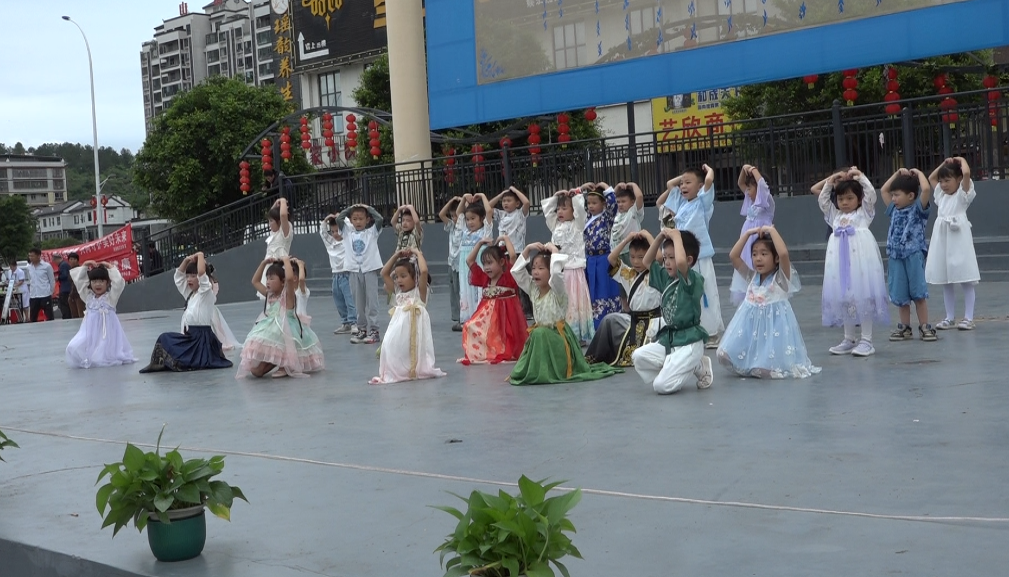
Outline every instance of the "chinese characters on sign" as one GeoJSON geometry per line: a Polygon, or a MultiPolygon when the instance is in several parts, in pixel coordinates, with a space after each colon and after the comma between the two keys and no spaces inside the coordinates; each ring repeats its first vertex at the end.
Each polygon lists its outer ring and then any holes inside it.
{"type": "Polygon", "coordinates": [[[276,77],[276,83],[284,100],[289,101],[294,99],[291,77],[293,70],[292,60],[293,56],[292,26],[290,13],[285,13],[274,20],[275,48],[276,58],[278,62],[276,77]]]}
{"type": "Polygon", "coordinates": [[[291,4],[291,43],[294,56],[293,71],[297,74],[307,67],[315,68],[335,63],[349,62],[361,58],[373,56],[383,50],[387,45],[386,28],[386,0],[301,0],[291,4]]]}
{"type": "Polygon", "coordinates": [[[131,282],[140,276],[140,271],[137,262],[137,256],[133,249],[132,224],[127,225],[99,239],[83,244],[42,251],[42,259],[51,263],[52,255],[57,253],[63,255],[73,252],[79,253],[81,263],[92,259],[98,263],[108,262],[116,266],[126,282],[131,282]]]}
{"type": "Polygon", "coordinates": [[[723,136],[732,131],[733,127],[722,106],[722,101],[731,96],[737,95],[739,89],[727,88],[676,95],[652,100],[653,131],[657,132],[660,143],[658,152],[671,152],[702,149],[721,144],[723,136]]]}

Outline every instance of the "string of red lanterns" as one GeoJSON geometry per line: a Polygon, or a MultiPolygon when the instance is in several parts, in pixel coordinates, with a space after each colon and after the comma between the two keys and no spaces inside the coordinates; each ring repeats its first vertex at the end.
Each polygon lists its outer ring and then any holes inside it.
{"type": "Polygon", "coordinates": [[[1001,91],[996,89],[999,81],[998,77],[988,73],[982,80],[982,85],[989,90],[987,94],[988,104],[988,111],[992,130],[997,130],[998,124],[998,101],[1001,96],[1001,91]]]}
{"type": "Polygon", "coordinates": [[[533,168],[534,167],[538,166],[538,161],[541,150],[539,146],[541,139],[540,135],[541,127],[536,122],[529,125],[528,130],[529,134],[528,139],[529,144],[532,145],[529,150],[533,168]]]}
{"type": "Polygon", "coordinates": [[[322,116],[322,133],[324,140],[325,146],[331,148],[329,149],[335,148],[333,117],[329,112],[325,112],[322,116]]]}
{"type": "Polygon", "coordinates": [[[370,148],[370,152],[373,158],[377,160],[381,154],[380,139],[380,135],[377,121],[372,120],[368,122],[370,142],[369,140],[370,148]]]}
{"type": "Polygon", "coordinates": [[[886,84],[887,93],[884,97],[884,101],[888,103],[884,108],[885,112],[890,115],[896,115],[900,113],[902,107],[897,103],[901,98],[898,92],[899,88],[898,73],[897,67],[890,66],[886,68],[885,74],[887,79],[886,84]]]}
{"type": "Polygon", "coordinates": [[[571,140],[570,134],[569,117],[566,113],[561,113],[557,115],[558,127],[558,142],[562,144],[562,147],[566,147],[566,143],[571,140]]]}
{"type": "Polygon", "coordinates": [[[485,166],[482,165],[484,158],[481,153],[484,151],[483,146],[479,144],[474,144],[472,148],[474,155],[472,158],[474,165],[474,175],[476,182],[481,183],[484,179],[485,166]]]}
{"type": "Polygon", "coordinates": [[[239,165],[240,167],[240,189],[245,196],[251,189],[250,172],[249,173],[250,164],[246,161],[242,160],[239,165]]]}
{"type": "Polygon", "coordinates": [[[301,146],[305,150],[311,150],[311,138],[309,126],[309,120],[307,116],[300,117],[301,146]]]}
{"type": "Polygon", "coordinates": [[[349,160],[355,156],[358,143],[357,140],[358,135],[357,132],[356,116],[351,113],[346,116],[347,126],[347,137],[345,143],[345,157],[349,160]]]}
{"type": "Polygon", "coordinates": [[[938,90],[938,94],[944,96],[939,105],[940,110],[943,112],[942,117],[943,122],[949,123],[952,129],[958,120],[958,114],[956,111],[957,101],[949,95],[955,91],[947,85],[948,78],[946,74],[938,74],[934,80],[934,85],[938,90]]]}
{"type": "Polygon", "coordinates": [[[456,151],[453,147],[446,150],[446,155],[444,172],[445,176],[445,181],[451,186],[455,182],[454,166],[456,163],[454,156],[456,151]]]}
{"type": "Polygon", "coordinates": [[[273,170],[272,141],[268,138],[264,138],[261,142],[261,153],[262,171],[267,172],[273,170]]]}
{"type": "Polygon", "coordinates": [[[858,70],[855,69],[844,70],[842,85],[844,89],[842,96],[846,101],[849,106],[853,105],[858,96],[857,88],[858,84],[857,76],[858,70]]]}

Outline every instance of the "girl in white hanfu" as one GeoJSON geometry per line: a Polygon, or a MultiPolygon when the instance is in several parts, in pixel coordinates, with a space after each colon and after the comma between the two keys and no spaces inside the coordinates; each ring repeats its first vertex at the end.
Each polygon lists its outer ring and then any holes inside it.
{"type": "Polygon", "coordinates": [[[135,362],[133,351],[117,316],[115,307],[126,285],[122,276],[114,266],[106,262],[88,261],[70,271],[70,275],[86,305],[86,313],[79,330],[66,348],[66,365],[77,368],[103,367],[126,364],[135,362]]]}

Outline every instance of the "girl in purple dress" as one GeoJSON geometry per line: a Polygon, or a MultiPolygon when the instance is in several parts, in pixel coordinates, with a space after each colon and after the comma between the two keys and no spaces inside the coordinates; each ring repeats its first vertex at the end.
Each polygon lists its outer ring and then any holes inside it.
{"type": "Polygon", "coordinates": [[[117,316],[115,306],[125,287],[125,281],[117,269],[107,262],[99,263],[87,260],[83,265],[70,270],[70,275],[86,305],[86,312],[79,330],[66,348],[66,365],[75,368],[87,368],[119,365],[136,362],[133,351],[117,316]]]}
{"type": "MultiPolygon", "coordinates": [[[[741,229],[741,234],[749,230],[772,225],[775,207],[775,203],[765,180],[755,166],[744,164],[738,177],[738,185],[744,196],[740,214],[745,220],[741,229]]],[[[746,278],[737,271],[734,271],[730,290],[730,300],[734,306],[739,306],[746,296],[748,284],[746,278]]],[[[754,270],[751,255],[753,243],[756,239],[756,235],[751,235],[745,245],[741,254],[743,261],[750,270],[754,270]]]]}
{"type": "Polygon", "coordinates": [[[608,258],[611,250],[611,231],[617,211],[615,192],[613,188],[604,183],[596,183],[583,187],[587,217],[583,232],[586,260],[586,275],[592,308],[593,328],[597,330],[605,315],[620,311],[620,286],[611,278],[608,258]]]}

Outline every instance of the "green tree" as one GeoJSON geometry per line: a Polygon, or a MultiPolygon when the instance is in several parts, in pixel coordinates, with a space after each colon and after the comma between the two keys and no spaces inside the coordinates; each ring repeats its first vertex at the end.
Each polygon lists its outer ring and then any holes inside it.
{"type": "MultiPolygon", "coordinates": [[[[791,79],[741,87],[738,95],[723,102],[730,119],[745,120],[825,110],[830,108],[835,100],[843,100],[842,72],[820,74],[812,89],[801,79],[791,79]]],[[[981,70],[992,63],[991,50],[972,53],[961,53],[926,59],[910,63],[897,63],[899,94],[905,99],[937,95],[937,90],[932,82],[938,73],[947,71],[947,85],[956,91],[968,91],[981,89],[981,70]]],[[[858,69],[858,104],[880,103],[879,108],[863,109],[853,113],[861,115],[878,114],[883,111],[886,83],[882,66],[858,69]]],[[[914,106],[937,106],[940,101],[936,100],[914,106]]]]}
{"type": "MultiPolygon", "coordinates": [[[[157,117],[142,149],[137,153],[132,182],[150,195],[154,211],[162,217],[183,221],[242,198],[239,181],[239,155],[262,130],[292,112],[292,107],[271,87],[252,87],[239,80],[214,77],[175,98],[163,114],[157,117]]],[[[280,165],[279,149],[275,150],[275,167],[288,174],[303,174],[311,171],[311,167],[298,150],[296,136],[292,141],[292,158],[280,165]]],[[[257,191],[262,180],[259,171],[252,170],[252,188],[257,191]]],[[[297,135],[296,125],[291,134],[297,135]]]]}
{"type": "MultiPolygon", "coordinates": [[[[50,156],[62,158],[67,164],[66,173],[67,200],[88,200],[95,193],[93,148],[89,145],[66,142],[62,143],[47,143],[28,149],[28,153],[40,156],[50,156]]],[[[107,196],[119,196],[139,211],[143,211],[147,208],[149,197],[147,193],[133,183],[133,170],[135,159],[131,151],[124,148],[118,152],[108,147],[99,147],[100,181],[106,182],[101,192],[107,196]]]]}
{"type": "Polygon", "coordinates": [[[66,237],[62,238],[54,238],[43,240],[40,248],[44,250],[48,250],[77,245],[81,243],[81,240],[73,237],[66,237]]]}
{"type": "Polygon", "coordinates": [[[5,195],[0,197],[0,254],[7,258],[24,258],[27,252],[31,248],[36,228],[36,220],[33,216],[30,208],[21,195],[5,195]]]}

